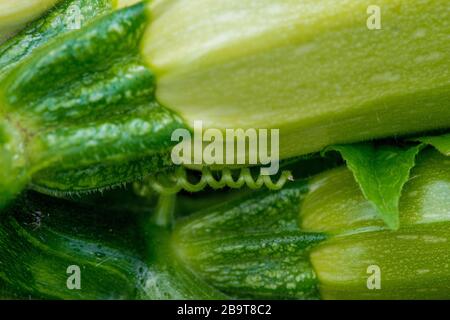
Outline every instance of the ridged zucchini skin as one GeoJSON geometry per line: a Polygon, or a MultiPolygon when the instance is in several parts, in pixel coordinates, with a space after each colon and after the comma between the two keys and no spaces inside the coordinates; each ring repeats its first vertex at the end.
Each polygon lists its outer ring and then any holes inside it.
{"type": "MultiPolygon", "coordinates": [[[[0,284],[5,284],[0,291],[0,298],[65,299],[195,299],[223,299],[227,297],[171,260],[171,255],[166,250],[168,230],[155,227],[145,228],[141,220],[142,214],[151,212],[152,208],[141,210],[138,214],[113,205],[101,203],[102,198],[83,204],[67,200],[56,199],[33,192],[29,192],[24,195],[8,210],[8,215],[0,217],[0,284]],[[67,268],[72,265],[79,266],[81,290],[67,288],[67,280],[71,273],[67,274],[67,268]]],[[[118,196],[115,203],[123,201],[124,197],[118,196]]]]}
{"type": "MultiPolygon", "coordinates": [[[[184,126],[176,115],[159,105],[154,98],[155,80],[151,71],[143,65],[138,53],[139,43],[149,18],[143,3],[134,6],[103,16],[88,24],[80,30],[64,33],[53,39],[42,38],[46,43],[6,73],[0,84],[0,114],[3,119],[1,128],[9,137],[11,145],[25,146],[24,153],[11,153],[7,144],[1,144],[0,148],[19,160],[21,168],[11,168],[11,159],[7,157],[0,162],[6,176],[12,176],[15,169],[26,173],[12,185],[4,181],[0,182],[0,206],[5,204],[11,196],[10,190],[19,190],[30,181],[35,189],[52,194],[86,192],[114,186],[141,178],[147,174],[172,166],[170,159],[171,135],[174,130],[184,126]]],[[[107,11],[107,3],[94,2],[107,11]]],[[[89,2],[83,2],[88,10],[89,2]]]]}
{"type": "Polygon", "coordinates": [[[302,232],[298,226],[298,215],[301,199],[309,189],[303,180],[290,185],[279,192],[272,192],[265,191],[250,195],[227,204],[209,208],[178,222],[172,237],[172,246],[178,257],[182,261],[196,274],[225,293],[238,298],[307,299],[319,299],[319,295],[317,278],[308,258],[310,249],[327,238],[324,233],[302,232]]]}
{"type": "Polygon", "coordinates": [[[79,22],[81,28],[103,15],[112,11],[114,0],[67,0],[61,1],[54,7],[43,17],[33,22],[15,36],[0,46],[0,75],[5,73],[31,54],[36,49],[45,44],[53,38],[58,37],[68,32],[72,31],[75,26],[70,25],[71,22],[79,22]],[[75,14],[79,14],[81,19],[75,21],[75,14]]]}
{"type": "Polygon", "coordinates": [[[54,200],[30,192],[22,198],[9,210],[9,215],[1,217],[0,232],[0,258],[1,266],[0,279],[18,294],[38,299],[133,299],[141,288],[140,279],[145,275],[146,267],[139,259],[138,245],[143,243],[135,231],[137,222],[128,215],[118,212],[93,211],[93,207],[76,205],[68,201],[54,200]],[[67,267],[77,265],[81,271],[81,290],[70,290],[67,286],[67,267]]]}
{"type": "Polygon", "coordinates": [[[204,280],[232,296],[252,298],[361,299],[447,299],[450,293],[448,262],[450,258],[450,167],[448,158],[433,150],[427,150],[419,158],[417,167],[413,169],[412,178],[406,185],[401,201],[401,228],[395,231],[389,230],[370,203],[364,198],[348,169],[341,167],[322,173],[305,183],[297,182],[279,192],[254,194],[230,203],[210,208],[179,221],[172,238],[172,246],[179,259],[204,280]],[[366,271],[372,264],[381,268],[381,290],[370,290],[368,284],[371,274],[366,271]]]}
{"type": "Polygon", "coordinates": [[[60,0],[30,0],[18,2],[14,0],[2,0],[0,3],[0,44],[10,37],[27,23],[37,18],[50,8],[56,4],[60,0]]]}

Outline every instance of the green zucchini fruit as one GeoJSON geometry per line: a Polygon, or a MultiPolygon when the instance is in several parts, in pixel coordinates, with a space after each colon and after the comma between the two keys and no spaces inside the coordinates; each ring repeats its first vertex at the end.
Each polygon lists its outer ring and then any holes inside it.
{"type": "Polygon", "coordinates": [[[136,223],[129,215],[116,212],[95,211],[87,206],[78,206],[64,200],[52,202],[46,197],[36,194],[27,194],[12,207],[8,216],[2,217],[0,227],[0,259],[2,266],[0,278],[19,294],[41,299],[131,299],[135,297],[140,284],[140,277],[144,276],[145,266],[139,259],[136,252],[138,245],[143,243],[135,231],[136,223]],[[66,270],[73,264],[81,269],[81,290],[71,290],[67,285],[69,275],[66,270]],[[114,217],[108,214],[114,212],[114,217]]]}
{"type": "Polygon", "coordinates": [[[348,0],[344,1],[326,0],[230,0],[226,1],[206,0],[156,1],[151,9],[155,17],[145,34],[142,53],[157,79],[156,97],[160,103],[177,112],[191,127],[194,120],[202,120],[205,128],[280,128],[280,159],[318,151],[330,145],[450,128],[450,110],[448,102],[450,95],[450,44],[448,40],[450,13],[448,0],[348,0]],[[381,29],[370,30],[366,23],[375,17],[368,10],[374,6],[380,9],[381,29]]]}
{"type": "MultiPolygon", "coordinates": [[[[95,19],[80,30],[68,32],[51,39],[43,34],[42,40],[46,44],[36,43],[40,47],[24,58],[12,69],[7,71],[0,83],[0,111],[3,119],[0,125],[0,133],[2,138],[0,163],[2,180],[0,184],[0,206],[4,204],[27,183],[31,183],[34,188],[46,193],[59,194],[97,190],[142,178],[146,174],[172,166],[170,159],[171,135],[174,130],[183,126],[181,120],[171,112],[160,106],[154,99],[154,76],[143,64],[138,54],[139,45],[147,20],[147,15],[142,4],[95,19]]],[[[97,11],[101,13],[109,8],[107,2],[99,1],[97,11]]],[[[86,10],[91,7],[89,2],[81,1],[86,10]]],[[[20,38],[15,45],[20,46],[20,38]]],[[[51,12],[48,19],[53,20],[51,12]]]]}
{"type": "Polygon", "coordinates": [[[203,210],[178,222],[172,238],[172,245],[179,259],[204,280],[230,295],[246,298],[397,299],[446,299],[450,293],[450,270],[448,263],[450,256],[450,167],[449,159],[436,151],[427,149],[419,158],[417,167],[412,170],[413,178],[406,185],[400,203],[401,228],[395,231],[389,230],[378,216],[376,210],[363,196],[348,169],[341,167],[320,174],[307,182],[296,182],[278,192],[253,194],[244,199],[203,210]],[[367,271],[370,266],[378,266],[381,272],[381,289],[369,289],[368,282],[372,274],[367,271]]]}
{"type": "Polygon", "coordinates": [[[4,74],[33,53],[33,51],[50,41],[53,38],[58,37],[68,32],[76,30],[75,28],[82,28],[94,19],[112,11],[114,4],[114,0],[73,0],[69,1],[59,1],[59,3],[41,18],[27,26],[27,27],[0,47],[0,75],[4,74]]]}
{"type": "Polygon", "coordinates": [[[230,295],[241,298],[292,298],[315,299],[319,298],[316,276],[309,261],[309,250],[315,245],[326,239],[326,235],[321,233],[306,233],[299,230],[297,222],[300,203],[299,199],[308,191],[304,181],[291,184],[279,192],[251,194],[244,198],[221,206],[209,208],[178,222],[172,240],[174,250],[178,256],[191,270],[216,287],[230,295]]]}
{"type": "Polygon", "coordinates": [[[30,192],[21,197],[9,210],[9,214],[0,218],[0,286],[0,298],[67,299],[190,299],[195,298],[210,299],[227,297],[184,269],[174,264],[163,243],[169,231],[151,226],[145,231],[141,222],[142,211],[138,214],[114,206],[100,207],[96,203],[82,204],[67,200],[60,200],[30,192]],[[71,266],[78,266],[80,271],[79,289],[66,286],[72,273],[67,270],[71,266]]]}
{"type": "Polygon", "coordinates": [[[53,6],[59,0],[29,0],[20,2],[13,0],[0,0],[0,43],[21,27],[26,23],[40,16],[44,12],[53,6]]]}

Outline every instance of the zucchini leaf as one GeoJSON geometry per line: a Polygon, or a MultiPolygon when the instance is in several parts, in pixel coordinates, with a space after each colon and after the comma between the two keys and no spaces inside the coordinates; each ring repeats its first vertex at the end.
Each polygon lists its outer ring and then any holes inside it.
{"type": "Polygon", "coordinates": [[[430,145],[436,148],[438,151],[447,156],[450,156],[450,133],[438,136],[430,136],[417,139],[417,141],[419,141],[425,144],[430,145]]]}
{"type": "Polygon", "coordinates": [[[402,147],[390,145],[376,145],[372,143],[359,143],[351,145],[339,145],[328,148],[324,152],[332,150],[339,152],[346,162],[348,167],[352,172],[366,199],[372,203],[378,211],[380,216],[390,229],[399,229],[399,201],[404,184],[408,181],[411,169],[415,166],[415,158],[422,148],[422,144],[410,147],[402,147]]]}
{"type": "Polygon", "coordinates": [[[335,151],[339,152],[349,168],[352,172],[365,198],[374,205],[381,217],[388,227],[395,230],[399,228],[399,202],[404,185],[409,179],[411,170],[415,165],[415,160],[420,151],[430,144],[443,154],[449,156],[450,154],[450,134],[446,134],[439,136],[433,136],[414,139],[421,144],[404,146],[385,144],[379,144],[371,142],[353,144],[349,145],[338,145],[327,148],[323,153],[330,151],[335,151]]]}

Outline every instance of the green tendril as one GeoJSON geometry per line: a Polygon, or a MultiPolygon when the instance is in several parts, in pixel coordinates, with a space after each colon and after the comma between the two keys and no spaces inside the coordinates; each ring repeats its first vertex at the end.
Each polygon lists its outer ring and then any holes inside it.
{"type": "Polygon", "coordinates": [[[220,171],[220,177],[215,177],[213,172],[205,166],[202,170],[201,177],[197,183],[190,182],[188,178],[186,169],[183,167],[178,167],[173,174],[160,175],[147,178],[144,183],[139,183],[135,184],[135,190],[138,195],[145,196],[151,194],[151,190],[157,193],[165,195],[175,194],[183,190],[190,192],[199,192],[203,190],[208,186],[215,190],[226,188],[239,189],[245,186],[254,190],[264,187],[270,190],[280,190],[289,181],[293,181],[293,177],[291,171],[283,171],[277,181],[273,182],[270,176],[260,174],[256,179],[253,177],[249,168],[242,168],[239,172],[239,176],[235,178],[232,171],[227,168],[220,171]]]}

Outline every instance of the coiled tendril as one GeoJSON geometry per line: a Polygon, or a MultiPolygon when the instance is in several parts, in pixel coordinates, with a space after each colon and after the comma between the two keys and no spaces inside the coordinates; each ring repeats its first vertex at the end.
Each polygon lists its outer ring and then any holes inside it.
{"type": "Polygon", "coordinates": [[[174,173],[150,177],[146,178],[145,182],[135,183],[134,187],[137,194],[144,196],[149,194],[151,189],[160,194],[167,195],[175,194],[183,190],[190,192],[197,192],[201,191],[208,186],[216,190],[228,187],[234,189],[238,189],[246,186],[251,189],[259,189],[265,186],[270,190],[279,190],[285,185],[287,181],[293,181],[293,177],[290,171],[283,171],[275,184],[270,176],[260,174],[257,179],[254,179],[249,168],[244,168],[240,169],[239,176],[235,178],[231,170],[227,168],[221,170],[219,174],[221,178],[216,178],[211,170],[205,166],[202,170],[200,180],[196,183],[189,182],[186,169],[183,167],[178,167],[174,173]]]}

